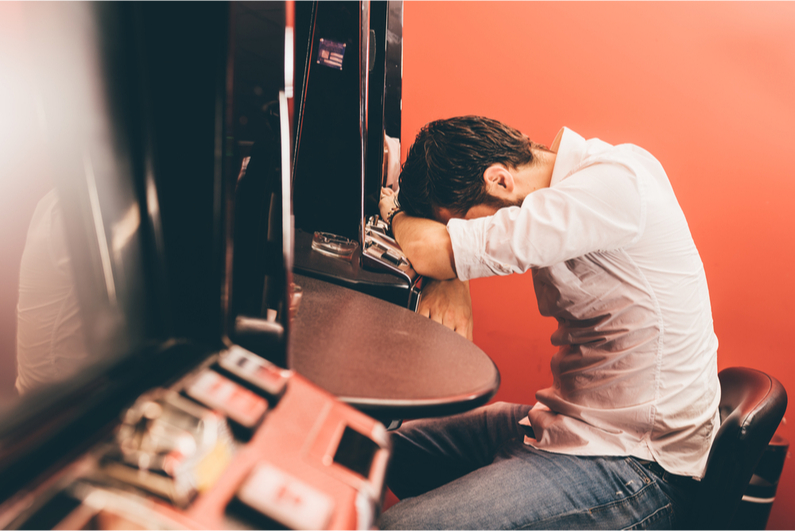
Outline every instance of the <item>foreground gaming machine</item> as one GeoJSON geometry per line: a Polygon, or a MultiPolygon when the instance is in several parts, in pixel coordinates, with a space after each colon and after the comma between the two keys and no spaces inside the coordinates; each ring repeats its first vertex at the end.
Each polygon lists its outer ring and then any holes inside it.
{"type": "Polygon", "coordinates": [[[211,528],[372,529],[380,510],[390,452],[388,427],[398,426],[401,419],[451,414],[483,404],[496,393],[500,375],[484,352],[448,329],[407,309],[417,307],[421,282],[376,215],[379,187],[393,184],[400,137],[401,2],[301,2],[145,3],[38,3],[1,6],[14,46],[1,48],[18,106],[10,118],[16,144],[1,170],[42,186],[13,188],[20,215],[8,232],[18,231],[18,308],[7,327],[18,331],[16,344],[3,343],[0,362],[18,378],[0,392],[0,527],[15,529],[132,529],[211,528]]]}
{"type": "MultiPolygon", "coordinates": [[[[290,203],[295,12],[293,3],[224,3],[26,4],[17,15],[25,29],[19,51],[33,67],[27,80],[48,127],[34,153],[47,160],[54,186],[52,205],[40,200],[34,225],[48,208],[51,232],[32,226],[29,234],[41,234],[45,247],[65,233],[66,288],[78,295],[69,335],[53,348],[71,355],[54,358],[51,378],[33,370],[39,366],[21,350],[20,371],[30,369],[22,397],[7,403],[0,421],[0,525],[7,528],[39,529],[184,528],[372,528],[380,503],[390,444],[384,426],[286,368],[289,335],[292,235],[290,203]],[[257,219],[235,219],[234,203],[255,197],[266,202],[257,219]],[[253,335],[262,347],[258,356],[230,339],[253,335]]],[[[31,286],[44,305],[58,296],[45,281],[31,286]]],[[[37,244],[29,237],[26,253],[37,244]]]]}

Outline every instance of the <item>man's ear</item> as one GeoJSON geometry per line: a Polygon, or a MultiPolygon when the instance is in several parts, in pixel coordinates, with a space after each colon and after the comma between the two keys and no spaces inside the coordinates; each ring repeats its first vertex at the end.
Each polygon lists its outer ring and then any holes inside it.
{"type": "Polygon", "coordinates": [[[484,179],[488,192],[493,195],[499,196],[505,193],[511,194],[515,187],[515,182],[513,174],[502,164],[496,163],[488,167],[484,172],[484,179]]]}

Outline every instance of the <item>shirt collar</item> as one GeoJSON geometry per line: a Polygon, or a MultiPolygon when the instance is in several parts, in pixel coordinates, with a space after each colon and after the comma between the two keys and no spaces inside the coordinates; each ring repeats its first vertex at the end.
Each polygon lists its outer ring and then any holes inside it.
{"type": "Polygon", "coordinates": [[[586,141],[583,137],[566,127],[563,127],[558,133],[550,148],[552,151],[556,152],[556,158],[550,183],[550,187],[555,185],[564,179],[572,173],[585,157],[586,151],[586,141]]]}

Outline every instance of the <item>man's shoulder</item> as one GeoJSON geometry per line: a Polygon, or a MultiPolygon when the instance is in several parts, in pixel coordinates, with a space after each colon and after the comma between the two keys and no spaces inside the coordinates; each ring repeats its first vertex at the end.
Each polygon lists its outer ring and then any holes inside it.
{"type": "Polygon", "coordinates": [[[650,152],[635,144],[630,143],[612,144],[599,138],[586,139],[579,134],[565,127],[560,133],[559,150],[551,184],[553,186],[569,177],[584,171],[593,171],[595,166],[602,166],[596,171],[603,170],[603,165],[612,166],[618,171],[625,172],[631,175],[645,174],[651,169],[651,173],[662,172],[662,166],[650,152]]]}
{"type": "Polygon", "coordinates": [[[652,172],[663,171],[660,163],[650,152],[635,144],[627,143],[613,145],[596,138],[585,141],[587,146],[580,159],[580,163],[573,169],[572,174],[579,172],[596,165],[609,165],[614,166],[620,171],[626,171],[634,175],[644,174],[652,170],[652,172]]]}
{"type": "Polygon", "coordinates": [[[656,161],[656,158],[647,150],[636,144],[630,143],[611,144],[598,138],[585,140],[582,156],[583,161],[606,162],[630,160],[652,160],[656,161]]]}

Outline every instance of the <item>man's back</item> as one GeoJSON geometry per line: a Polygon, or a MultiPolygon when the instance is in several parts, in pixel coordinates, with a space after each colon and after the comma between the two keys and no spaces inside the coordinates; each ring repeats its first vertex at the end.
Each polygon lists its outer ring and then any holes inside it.
{"type": "MultiPolygon", "coordinates": [[[[540,313],[557,318],[559,325],[551,340],[559,349],[552,359],[553,387],[537,392],[538,405],[528,414],[538,440],[527,441],[538,448],[578,455],[630,455],[659,462],[667,471],[680,475],[701,476],[716,428],[719,391],[716,360],[717,340],[713,332],[708,290],[703,267],[682,212],[663,169],[649,153],[633,145],[611,146],[597,140],[586,141],[570,131],[564,132],[549,191],[567,196],[563,203],[580,202],[571,208],[559,208],[560,224],[585,223],[593,230],[610,231],[612,224],[622,224],[613,241],[603,238],[604,250],[596,249],[577,257],[532,270],[540,313]],[[599,204],[604,191],[629,203],[599,204]],[[611,189],[599,190],[607,179],[611,189]]],[[[529,195],[523,208],[535,209],[533,202],[544,203],[543,191],[529,195]]]]}

